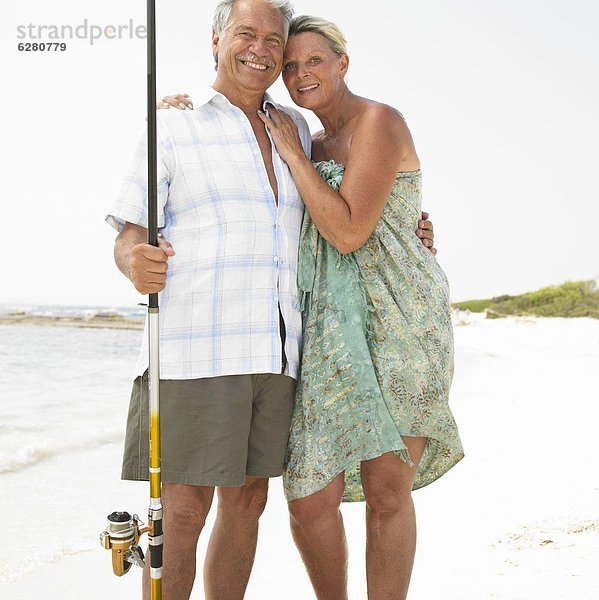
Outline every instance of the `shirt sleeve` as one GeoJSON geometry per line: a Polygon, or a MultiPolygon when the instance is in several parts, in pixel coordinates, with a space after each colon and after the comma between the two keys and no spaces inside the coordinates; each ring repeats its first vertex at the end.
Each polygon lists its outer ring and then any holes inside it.
{"type": "MultiPolygon", "coordinates": [[[[127,222],[147,228],[148,224],[148,172],[147,131],[144,131],[138,139],[131,162],[122,180],[119,191],[108,214],[104,217],[108,224],[118,231],[122,230],[127,222]]],[[[159,130],[157,169],[158,195],[158,228],[162,229],[165,225],[165,209],[171,177],[171,170],[169,166],[169,157],[164,137],[159,130]]]]}

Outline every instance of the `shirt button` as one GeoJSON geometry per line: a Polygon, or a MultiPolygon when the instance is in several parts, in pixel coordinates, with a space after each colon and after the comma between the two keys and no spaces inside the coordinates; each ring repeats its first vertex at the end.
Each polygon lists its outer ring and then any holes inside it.
{"type": "Polygon", "coordinates": [[[277,303],[279,301],[279,297],[280,296],[276,295],[275,294],[274,299],[277,303]]]}
{"type": "Polygon", "coordinates": [[[279,257],[277,256],[275,256],[273,260],[274,260],[275,263],[278,263],[279,261],[279,257]]]}

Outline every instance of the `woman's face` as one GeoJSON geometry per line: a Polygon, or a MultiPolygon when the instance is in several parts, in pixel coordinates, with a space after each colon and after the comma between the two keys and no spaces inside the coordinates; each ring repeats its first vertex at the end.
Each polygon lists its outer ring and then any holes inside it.
{"type": "Polygon", "coordinates": [[[320,33],[306,32],[289,37],[284,55],[282,77],[292,99],[298,106],[312,110],[316,110],[330,102],[342,85],[344,76],[347,69],[347,55],[338,55],[332,51],[326,39],[320,33]]]}

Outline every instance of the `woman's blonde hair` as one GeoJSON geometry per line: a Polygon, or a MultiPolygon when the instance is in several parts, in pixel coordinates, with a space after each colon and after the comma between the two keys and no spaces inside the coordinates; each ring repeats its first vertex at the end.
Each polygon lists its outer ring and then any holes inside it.
{"type": "Polygon", "coordinates": [[[327,40],[328,44],[332,51],[339,55],[347,53],[347,41],[343,33],[338,26],[334,23],[318,17],[306,15],[302,15],[294,18],[291,22],[289,32],[289,36],[310,32],[320,34],[327,40]]]}

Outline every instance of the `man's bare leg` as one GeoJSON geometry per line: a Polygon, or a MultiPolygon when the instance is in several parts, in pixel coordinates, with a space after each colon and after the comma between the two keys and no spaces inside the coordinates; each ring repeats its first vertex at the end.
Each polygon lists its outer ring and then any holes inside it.
{"type": "Polygon", "coordinates": [[[426,438],[403,437],[415,466],[411,467],[394,454],[389,453],[375,459],[362,462],[361,475],[366,501],[367,546],[366,551],[367,583],[369,600],[404,600],[407,596],[415,554],[416,542],[416,517],[411,493],[414,477],[426,443],[426,438]]]}
{"type": "Polygon", "coordinates": [[[210,539],[204,566],[204,583],[206,600],[242,600],[247,587],[256,552],[259,519],[266,505],[268,489],[268,479],[247,477],[245,486],[238,487],[218,487],[218,512],[210,539]]]}
{"type": "Polygon", "coordinates": [[[344,473],[340,473],[326,488],[309,496],[289,502],[291,528],[294,539],[305,565],[318,600],[347,600],[347,576],[348,554],[343,521],[340,509],[344,487],[344,473]]]}
{"type": "MultiPolygon", "coordinates": [[[[163,483],[162,488],[164,544],[162,589],[164,598],[170,600],[188,600],[193,587],[196,571],[196,555],[197,543],[211,505],[214,491],[213,487],[197,486],[163,483]]],[[[147,560],[143,576],[143,600],[150,600],[151,594],[150,589],[149,560],[147,560]]]]}

